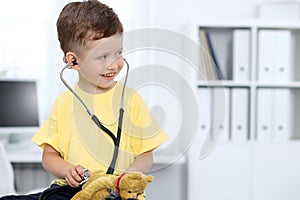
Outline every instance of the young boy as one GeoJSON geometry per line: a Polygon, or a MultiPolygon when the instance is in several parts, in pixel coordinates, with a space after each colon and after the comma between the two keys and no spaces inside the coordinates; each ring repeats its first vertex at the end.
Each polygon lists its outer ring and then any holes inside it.
{"type": "MultiPolygon", "coordinates": [[[[117,83],[114,79],[121,70],[124,64],[122,55],[123,43],[123,27],[118,17],[111,8],[95,0],[80,2],[73,2],[66,5],[61,12],[57,22],[58,39],[65,56],[65,60],[73,69],[78,71],[79,81],[73,88],[78,95],[100,120],[102,124],[116,136],[118,128],[118,120],[122,83],[117,83]]],[[[44,168],[58,179],[53,182],[51,186],[64,185],[70,185],[69,190],[51,196],[47,199],[70,199],[80,188],[86,169],[91,174],[96,171],[106,173],[114,152],[114,144],[109,136],[94,123],[80,102],[71,92],[67,91],[57,98],[50,116],[34,136],[32,140],[43,149],[42,163],[44,168]]],[[[166,134],[155,125],[151,115],[141,97],[130,88],[126,88],[124,103],[124,116],[119,149],[114,174],[118,175],[132,171],[144,172],[150,169],[153,161],[152,151],[168,139],[166,134]]],[[[39,199],[39,193],[23,196],[7,196],[0,199],[39,199]]]]}

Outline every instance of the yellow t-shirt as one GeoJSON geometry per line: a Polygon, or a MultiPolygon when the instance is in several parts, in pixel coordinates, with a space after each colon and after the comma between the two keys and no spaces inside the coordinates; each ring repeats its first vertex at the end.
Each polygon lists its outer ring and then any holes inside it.
{"type": "MultiPolygon", "coordinates": [[[[79,101],[71,92],[67,91],[57,98],[51,113],[46,121],[32,139],[36,144],[43,148],[45,144],[49,144],[60,153],[64,160],[75,165],[79,164],[92,171],[103,171],[105,174],[112,159],[114,148],[113,140],[93,122],[86,110],[79,101]]],[[[131,165],[136,156],[148,151],[156,148],[168,139],[167,136],[154,119],[140,95],[134,90],[127,87],[125,91],[123,124],[118,156],[114,174],[119,175],[131,165]]],[[[112,132],[115,136],[117,135],[119,111],[121,100],[121,94],[123,85],[117,82],[116,86],[107,92],[99,94],[89,94],[84,92],[76,84],[74,87],[75,92],[80,96],[90,110],[99,118],[100,122],[112,132]]]]}

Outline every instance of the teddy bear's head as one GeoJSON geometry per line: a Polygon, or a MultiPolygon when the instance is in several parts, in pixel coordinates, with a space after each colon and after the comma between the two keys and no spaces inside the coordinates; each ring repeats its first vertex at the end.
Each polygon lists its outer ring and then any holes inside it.
{"type": "Polygon", "coordinates": [[[153,181],[154,177],[150,175],[146,175],[142,173],[138,172],[131,172],[122,176],[122,177],[119,181],[118,186],[119,192],[122,199],[123,200],[137,200],[139,195],[144,195],[144,192],[148,184],[153,181]]]}

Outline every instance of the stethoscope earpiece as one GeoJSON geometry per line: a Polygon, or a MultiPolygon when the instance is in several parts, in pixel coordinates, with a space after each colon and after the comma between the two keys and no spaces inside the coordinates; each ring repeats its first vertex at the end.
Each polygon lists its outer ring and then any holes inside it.
{"type": "MultiPolygon", "coordinates": [[[[78,65],[78,63],[76,59],[75,59],[71,62],[73,63],[68,65],[75,66],[73,65],[78,65]]],[[[68,62],[66,58],[67,57],[63,57],[63,62],[67,64],[68,64],[68,62]]]]}
{"type": "Polygon", "coordinates": [[[72,66],[78,65],[77,61],[75,60],[72,61],[72,66]]]}

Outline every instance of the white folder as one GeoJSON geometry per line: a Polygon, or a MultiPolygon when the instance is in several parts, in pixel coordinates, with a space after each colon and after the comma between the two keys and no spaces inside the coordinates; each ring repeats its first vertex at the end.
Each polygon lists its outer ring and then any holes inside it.
{"type": "Polygon", "coordinates": [[[248,29],[235,29],[233,32],[233,80],[238,81],[248,81],[250,77],[250,30],[248,29]]]}
{"type": "Polygon", "coordinates": [[[288,141],[290,137],[290,133],[292,132],[292,115],[292,94],[290,89],[275,89],[274,91],[274,95],[273,99],[274,103],[273,105],[274,113],[273,130],[274,128],[273,135],[273,140],[276,141],[282,142],[283,141],[288,141]]]}
{"type": "Polygon", "coordinates": [[[249,92],[247,88],[233,88],[231,92],[231,140],[234,141],[242,142],[247,140],[248,138],[248,131],[249,111],[249,92]]]}
{"type": "Polygon", "coordinates": [[[199,132],[198,130],[199,135],[196,137],[199,137],[201,140],[209,134],[212,138],[212,122],[213,124],[212,117],[212,101],[213,91],[211,88],[203,87],[204,88],[199,88],[197,94],[198,101],[199,117],[199,132]]]}
{"type": "Polygon", "coordinates": [[[291,31],[287,30],[260,30],[258,36],[259,36],[258,41],[258,80],[261,81],[290,81],[292,78],[292,50],[292,35],[291,31]]]}
{"type": "Polygon", "coordinates": [[[272,124],[272,117],[274,116],[273,109],[273,90],[271,89],[259,89],[257,92],[257,107],[256,136],[257,141],[268,142],[272,140],[273,125],[272,124]]]}
{"type": "Polygon", "coordinates": [[[228,141],[229,139],[229,108],[230,104],[229,93],[229,88],[214,88],[213,93],[213,133],[214,137],[215,137],[221,141],[228,141]]]}
{"type": "Polygon", "coordinates": [[[274,48],[274,31],[266,30],[260,30],[258,34],[258,80],[260,81],[264,81],[269,82],[273,80],[273,75],[274,65],[273,61],[274,61],[275,54],[273,50],[274,48]]]}
{"type": "Polygon", "coordinates": [[[277,30],[274,34],[275,40],[273,41],[274,43],[274,47],[273,51],[275,52],[273,58],[275,62],[274,63],[274,72],[273,70],[274,76],[274,81],[289,81],[291,80],[292,58],[292,35],[290,31],[288,30],[277,30]]]}

